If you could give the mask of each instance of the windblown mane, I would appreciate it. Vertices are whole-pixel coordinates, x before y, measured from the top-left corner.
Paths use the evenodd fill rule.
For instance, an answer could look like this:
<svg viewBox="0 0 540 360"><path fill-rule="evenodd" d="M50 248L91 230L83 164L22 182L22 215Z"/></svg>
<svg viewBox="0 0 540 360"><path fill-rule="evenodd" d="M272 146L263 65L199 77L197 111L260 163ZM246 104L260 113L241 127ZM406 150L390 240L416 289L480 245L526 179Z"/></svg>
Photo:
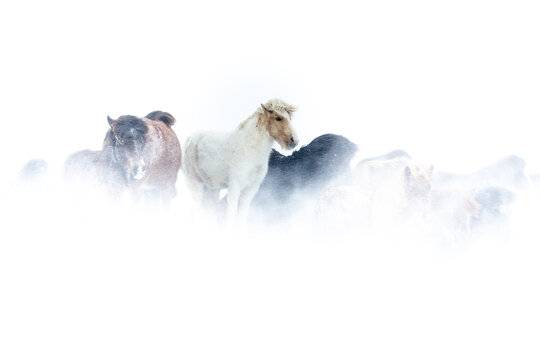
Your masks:
<svg viewBox="0 0 540 360"><path fill-rule="evenodd" d="M174 117L170 114L166 112L158 111L154 111L145 116L145 117L152 120L156 121L160 121L164 123L168 126L170 127L175 124L176 121Z"/></svg>
<svg viewBox="0 0 540 360"><path fill-rule="evenodd" d="M280 99L275 98L267 101L264 106L279 113L287 113L292 119L293 113L297 110L295 106L291 105ZM253 118L259 118L259 116L263 115L264 111L260 105L255 112L249 117L238 125L238 128L241 129L245 127Z"/></svg>
<svg viewBox="0 0 540 360"><path fill-rule="evenodd" d="M276 98L269 100L264 104L267 108L272 109L275 111L283 113L284 112L288 113L289 116L292 117L294 112L297 110L295 106L291 105L280 99ZM256 110L255 114L259 114L258 115L262 114L264 110L260 107Z"/></svg>
<svg viewBox="0 0 540 360"><path fill-rule="evenodd" d="M364 163L369 162L375 160L390 160L398 158L412 159L410 155L406 152L404 150L398 149L385 154L378 156L363 159L358 163Z"/></svg>

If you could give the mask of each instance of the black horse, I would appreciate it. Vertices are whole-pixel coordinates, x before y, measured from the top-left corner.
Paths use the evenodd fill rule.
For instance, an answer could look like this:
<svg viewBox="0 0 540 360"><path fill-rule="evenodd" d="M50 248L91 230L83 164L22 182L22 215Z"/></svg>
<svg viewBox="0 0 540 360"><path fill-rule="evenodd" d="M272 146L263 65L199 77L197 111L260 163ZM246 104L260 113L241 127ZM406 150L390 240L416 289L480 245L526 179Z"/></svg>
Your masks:
<svg viewBox="0 0 540 360"><path fill-rule="evenodd" d="M332 134L325 134L316 138L307 145L294 152L288 157L272 149L268 164L268 171L253 201L253 206L260 207L287 205L295 194L301 194L307 196L316 196L334 179L349 170L349 164L357 150L357 146L344 136Z"/></svg>

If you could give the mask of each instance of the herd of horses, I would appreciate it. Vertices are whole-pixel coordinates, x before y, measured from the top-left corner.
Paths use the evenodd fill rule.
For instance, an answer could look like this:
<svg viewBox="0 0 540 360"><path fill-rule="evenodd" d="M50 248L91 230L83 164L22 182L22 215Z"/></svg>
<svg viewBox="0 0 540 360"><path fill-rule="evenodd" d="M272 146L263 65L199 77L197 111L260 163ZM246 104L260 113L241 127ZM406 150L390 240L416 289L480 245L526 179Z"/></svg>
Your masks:
<svg viewBox="0 0 540 360"><path fill-rule="evenodd" d="M68 156L63 167L63 176L69 184L85 184L101 189L113 199L128 192L135 201L152 201L166 207L177 194L176 187L178 173L182 170L187 185L197 203L224 218L228 224L243 223L249 219L260 218L282 221L296 213L311 214L319 226L367 229L379 225L383 228L406 222L435 224L454 236L465 236L476 226L504 216L507 207L515 200L515 192L531 186L531 180L525 173L523 159L512 156L470 174L434 173L433 168L419 163L403 150L396 150L380 156L363 159L352 165L358 146L342 135L324 134L287 156L272 148L276 142L285 150L293 150L300 141L291 123L296 108L280 99L272 99L259 106L254 113L230 132L197 132L188 137L183 151L174 130L175 118L167 112L155 111L143 117L125 115L115 119L107 118L109 126L100 151L82 150ZM47 167L45 162L26 164L27 169Z"/></svg>

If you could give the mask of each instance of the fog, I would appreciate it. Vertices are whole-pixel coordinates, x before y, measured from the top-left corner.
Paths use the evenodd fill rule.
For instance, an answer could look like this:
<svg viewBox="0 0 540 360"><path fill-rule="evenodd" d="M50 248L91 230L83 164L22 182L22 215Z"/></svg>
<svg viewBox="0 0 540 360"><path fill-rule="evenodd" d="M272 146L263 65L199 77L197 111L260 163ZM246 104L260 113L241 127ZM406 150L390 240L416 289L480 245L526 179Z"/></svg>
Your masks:
<svg viewBox="0 0 540 360"><path fill-rule="evenodd" d="M3 54L0 64L0 92L4 122L0 153L2 157L0 255L0 358L10 359L136 358L239 359L465 358L539 358L539 266L538 192L534 187L517 190L504 219L457 243L441 235L386 225L387 232L365 234L333 212L326 232L306 208L294 203L283 216L290 220L232 230L198 212L181 174L177 184L178 193L168 211L142 212L126 198L114 205L95 190L69 191L61 180L62 163L69 154L82 149L99 150L108 127L106 118L129 114L141 116L158 109L172 113L178 119L174 129L183 145L193 130L230 130L254 112L260 103L277 96L299 107L293 121L302 146L323 133L342 134L359 145L357 160L403 148L417 161L440 172L470 173L515 153L526 161L526 175L540 173L535 125L539 117L540 10L534 2L461 1L450 4L387 1L371 4L336 1L328 4L276 1L270 3L234 2L98 2L87 6L62 1L1 4L0 19ZM49 172L36 188L17 181L17 173L29 159L45 159Z"/></svg>

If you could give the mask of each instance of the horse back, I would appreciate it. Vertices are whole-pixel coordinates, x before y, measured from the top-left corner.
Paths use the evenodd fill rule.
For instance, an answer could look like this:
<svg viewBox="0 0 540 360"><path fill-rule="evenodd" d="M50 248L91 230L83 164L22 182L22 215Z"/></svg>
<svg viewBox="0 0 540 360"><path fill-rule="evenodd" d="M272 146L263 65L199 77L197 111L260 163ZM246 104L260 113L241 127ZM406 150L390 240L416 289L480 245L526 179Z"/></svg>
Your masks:
<svg viewBox="0 0 540 360"><path fill-rule="evenodd" d="M77 182L94 183L98 181L99 173L100 160L102 153L101 151L83 150L71 154L64 162L62 172L64 180L68 182Z"/></svg>
<svg viewBox="0 0 540 360"><path fill-rule="evenodd" d="M143 119L147 124L150 130L146 136L145 147L145 157L148 161L149 165L147 179L148 182L159 183L175 183L177 175L182 163L182 153L180 143L174 131L164 122L147 119Z"/></svg>
<svg viewBox="0 0 540 360"><path fill-rule="evenodd" d="M175 124L176 120L171 114L166 112L160 111L154 111L145 116L145 118L156 121L159 121L165 124L169 127L170 127Z"/></svg>

